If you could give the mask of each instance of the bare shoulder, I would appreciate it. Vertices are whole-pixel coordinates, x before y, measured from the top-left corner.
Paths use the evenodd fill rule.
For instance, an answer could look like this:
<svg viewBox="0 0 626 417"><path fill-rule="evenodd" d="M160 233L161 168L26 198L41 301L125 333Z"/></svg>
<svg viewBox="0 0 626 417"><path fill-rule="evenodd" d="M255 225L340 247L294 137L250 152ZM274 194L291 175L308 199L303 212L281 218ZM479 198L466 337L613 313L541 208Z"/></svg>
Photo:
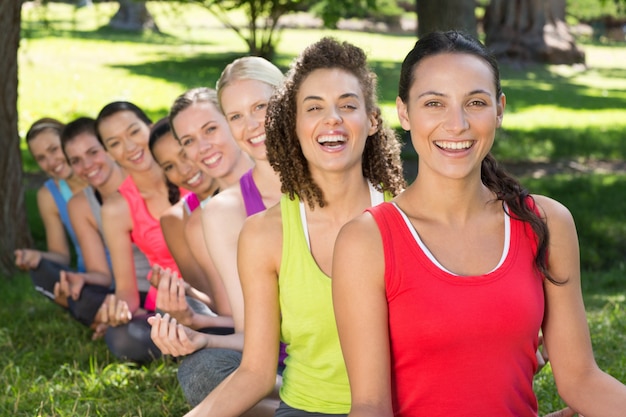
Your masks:
<svg viewBox="0 0 626 417"><path fill-rule="evenodd" d="M353 259L360 258L366 261L372 260L372 257L376 257L382 250L382 241L377 224L371 214L366 212L347 222L341 229L337 237L335 244L335 256L339 255L342 260L345 257Z"/></svg>
<svg viewBox="0 0 626 417"><path fill-rule="evenodd" d="M53 203L54 201L52 194L48 188L44 185L39 188L36 195L37 197L38 204L46 203L47 204Z"/></svg>
<svg viewBox="0 0 626 417"><path fill-rule="evenodd" d="M211 228L219 228L235 226L238 230L246 217L246 213L244 204L239 185L237 184L222 191L216 196L211 199L202 210L202 215L203 223L209 224Z"/></svg>
<svg viewBox="0 0 626 417"><path fill-rule="evenodd" d="M203 211L212 213L219 212L226 212L233 209L239 209L243 207L243 200L239 184L237 183L221 191L215 196L211 198L203 209Z"/></svg>
<svg viewBox="0 0 626 417"><path fill-rule="evenodd" d="M571 213L568 208L558 201L543 195L532 195L533 198L541 214L546 220L549 227L553 225L573 225L574 221Z"/></svg>
<svg viewBox="0 0 626 417"><path fill-rule="evenodd" d="M240 240L252 244L269 249L269 246L275 247L282 246L282 218L280 205L276 205L272 207L247 218L244 223L241 233Z"/></svg>
<svg viewBox="0 0 626 417"><path fill-rule="evenodd" d="M130 209L125 199L120 193L115 193L110 196L103 202L102 209L102 215L103 219L115 219L118 221L126 219L130 219Z"/></svg>
<svg viewBox="0 0 626 417"><path fill-rule="evenodd" d="M160 222L161 226L175 224L180 224L183 220L185 216L184 204L182 200L168 208L161 214L160 218Z"/></svg>
<svg viewBox="0 0 626 417"><path fill-rule="evenodd" d="M365 237L373 235L371 234L379 235L378 231L378 227L376 222L370 213L365 212L361 214L348 222L343 226L340 232L343 235L354 237Z"/></svg>
<svg viewBox="0 0 626 417"><path fill-rule="evenodd" d="M79 213L83 210L87 210L91 211L89 204L84 192L81 191L73 195L68 202L68 211L71 213Z"/></svg>

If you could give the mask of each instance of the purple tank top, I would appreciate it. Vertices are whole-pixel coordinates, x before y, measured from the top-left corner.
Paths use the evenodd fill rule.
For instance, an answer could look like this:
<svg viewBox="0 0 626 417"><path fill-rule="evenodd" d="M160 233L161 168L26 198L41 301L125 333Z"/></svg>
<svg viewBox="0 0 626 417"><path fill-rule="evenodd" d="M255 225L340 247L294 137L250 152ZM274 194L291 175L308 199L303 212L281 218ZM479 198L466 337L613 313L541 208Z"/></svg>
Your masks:
<svg viewBox="0 0 626 417"><path fill-rule="evenodd" d="M259 190L254 182L252 175L252 168L240 178L240 186L247 216L250 216L266 209Z"/></svg>
<svg viewBox="0 0 626 417"><path fill-rule="evenodd" d="M266 209L262 199L262 197L258 188L254 182L251 169L240 178L240 186L244 203L246 209L246 213L248 217ZM287 357L285 344L281 343L280 345L279 358L279 366L284 367L284 359Z"/></svg>

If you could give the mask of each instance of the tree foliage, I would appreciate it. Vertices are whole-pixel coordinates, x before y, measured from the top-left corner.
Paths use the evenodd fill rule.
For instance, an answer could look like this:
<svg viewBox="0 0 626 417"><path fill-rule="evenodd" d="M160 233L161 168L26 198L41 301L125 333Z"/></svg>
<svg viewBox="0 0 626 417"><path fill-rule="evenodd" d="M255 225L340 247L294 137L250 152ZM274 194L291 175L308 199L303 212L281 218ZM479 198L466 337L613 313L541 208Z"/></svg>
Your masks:
<svg viewBox="0 0 626 417"><path fill-rule="evenodd" d="M226 27L233 30L246 44L251 55L261 56L270 59L272 58L281 35L280 18L285 15L296 12L309 10L314 5L322 11L320 15L326 27L334 27L341 16L359 8L376 8L377 0L345 0L341 1L325 0L321 1L307 0L182 0L188 3L194 3L202 5ZM245 14L247 22L245 26L241 26L233 20L231 11L240 10Z"/></svg>

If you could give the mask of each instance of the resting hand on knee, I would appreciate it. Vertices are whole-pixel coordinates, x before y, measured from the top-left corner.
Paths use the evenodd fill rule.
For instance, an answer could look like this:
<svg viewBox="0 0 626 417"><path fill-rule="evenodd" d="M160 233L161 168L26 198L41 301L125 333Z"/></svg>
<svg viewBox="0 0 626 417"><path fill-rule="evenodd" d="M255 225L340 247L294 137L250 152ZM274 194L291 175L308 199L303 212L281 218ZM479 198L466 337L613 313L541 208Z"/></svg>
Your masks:
<svg viewBox="0 0 626 417"><path fill-rule="evenodd" d="M177 320L166 313L163 317L159 313L148 319L148 323L152 326L151 333L151 338L155 344L163 354L168 354L176 357L181 356L188 355L198 350L208 346L210 336L206 334L198 332L177 322Z"/></svg>

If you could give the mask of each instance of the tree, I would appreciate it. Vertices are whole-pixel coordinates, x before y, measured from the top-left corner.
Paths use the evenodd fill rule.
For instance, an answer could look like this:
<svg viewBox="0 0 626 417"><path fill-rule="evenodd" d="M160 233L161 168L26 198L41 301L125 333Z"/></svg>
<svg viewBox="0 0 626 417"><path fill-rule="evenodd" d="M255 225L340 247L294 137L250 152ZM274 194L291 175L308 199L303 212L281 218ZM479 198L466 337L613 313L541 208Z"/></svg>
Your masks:
<svg viewBox="0 0 626 417"><path fill-rule="evenodd" d="M159 30L152 16L147 9L145 1L133 0L118 0L119 5L119 9L111 19L108 26L115 29L135 31L152 30L158 32Z"/></svg>
<svg viewBox="0 0 626 417"><path fill-rule="evenodd" d="M329 0L316 1L312 0L182 0L189 3L196 3L202 5L226 27L233 30L247 45L250 55L261 56L271 60L275 52L276 45L279 41L281 32L279 22L280 18L287 14L299 11L307 10L314 4L324 3L320 9L324 11L321 16L325 26L330 27L335 24L343 12L359 7L376 7L377 0L345 0L341 1ZM235 10L242 10L246 16L247 24L242 28L233 20L231 12Z"/></svg>
<svg viewBox="0 0 626 417"><path fill-rule="evenodd" d="M565 0L492 0L486 9L484 20L484 26L486 37L485 42L499 60L523 62L527 61L554 64L567 64L584 63L585 59L584 52L578 48L565 22Z"/></svg>
<svg viewBox="0 0 626 417"><path fill-rule="evenodd" d="M17 52L19 48L22 0L0 0L0 25L3 29L3 34L0 38L0 142L3 150L0 155L0 273L5 276L14 271L14 262L13 251L17 248L30 246L32 240L30 234L25 213L22 165L19 136L17 126L17 88L18 82L17 59Z"/></svg>
<svg viewBox="0 0 626 417"><path fill-rule="evenodd" d="M475 0L416 0L416 9L418 17L417 34L420 37L430 32L440 30L461 30L473 35L477 36L477 22L475 14L476 3Z"/></svg>

